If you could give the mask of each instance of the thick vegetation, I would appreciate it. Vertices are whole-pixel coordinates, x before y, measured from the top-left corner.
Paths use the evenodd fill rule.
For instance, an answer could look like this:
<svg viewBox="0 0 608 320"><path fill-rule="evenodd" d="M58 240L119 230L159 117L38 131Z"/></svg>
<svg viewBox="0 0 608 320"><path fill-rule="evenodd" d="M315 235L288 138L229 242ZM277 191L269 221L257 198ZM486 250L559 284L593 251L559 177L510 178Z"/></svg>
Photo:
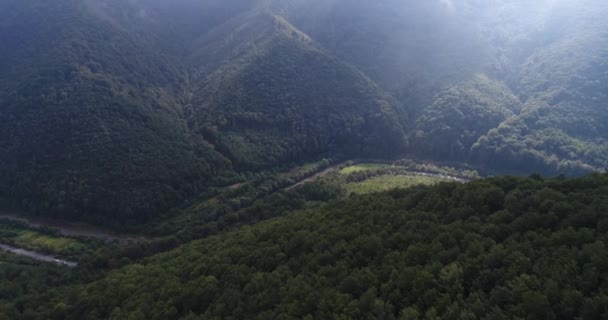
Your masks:
<svg viewBox="0 0 608 320"><path fill-rule="evenodd" d="M86 319L210 319L214 318L259 319L274 318L297 319L357 318L368 319L575 319L602 319L608 316L608 257L606 248L608 229L608 175L596 175L581 179L495 178L463 184L449 183L349 198L320 208L308 210L195 242L111 272L105 278L88 285L52 290L57 295L50 299L46 294L34 294L27 300L20 299L19 309L7 304L5 309L11 319L29 318Z"/></svg>

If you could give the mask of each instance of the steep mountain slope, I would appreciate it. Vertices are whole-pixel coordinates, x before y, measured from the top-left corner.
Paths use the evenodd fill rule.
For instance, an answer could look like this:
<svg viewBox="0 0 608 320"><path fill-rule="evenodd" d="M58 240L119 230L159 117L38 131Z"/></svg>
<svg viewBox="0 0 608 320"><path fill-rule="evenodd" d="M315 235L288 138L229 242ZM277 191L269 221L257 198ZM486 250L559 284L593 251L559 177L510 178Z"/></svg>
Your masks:
<svg viewBox="0 0 608 320"><path fill-rule="evenodd" d="M444 86L467 79L476 73L481 71L492 62L489 49L479 35L471 19L466 19L454 5L446 5L446 1L390 0L386 1L340 0L294 0L290 1L272 1L271 7L338 57L358 67L408 108L413 115L429 104L434 94ZM456 1L457 5L466 1Z"/></svg>
<svg viewBox="0 0 608 320"><path fill-rule="evenodd" d="M0 145L3 150L0 155L1 194L13 204L31 211L108 223L119 221L141 220L201 190L207 179L228 162L202 139L191 134L183 120L182 111L173 93L184 79L164 56L144 41L137 41L129 34L90 14L81 1L28 1L24 2L2 1L1 19L4 27L0 32L1 41L12 45L2 52L2 69L11 71L3 75L4 86L0 93ZM24 30L18 37L15 30ZM15 59L22 55L27 59Z"/></svg>
<svg viewBox="0 0 608 320"><path fill-rule="evenodd" d="M169 2L162 0L132 0L128 1L114 0L84 0L87 10L91 14L136 37L138 41L149 41L157 51L161 50L166 52L168 57L172 59L172 63L184 66L184 59L191 54L190 50L196 48L195 40L203 36L210 30L234 18L257 10L260 1L252 0L176 0Z"/></svg>
<svg viewBox="0 0 608 320"><path fill-rule="evenodd" d="M222 170L258 168L330 155L334 157L396 154L405 148L406 141L403 126L405 115L395 101L359 71L316 46L313 40L278 16L264 12L264 8L250 2L184 1L170 4L160 1L22 1L2 0L0 39L7 45L1 48L0 103L0 194L3 204L42 214L81 219L99 223L141 222L179 204L204 190Z"/></svg>
<svg viewBox="0 0 608 320"><path fill-rule="evenodd" d="M327 155L360 156L383 156L396 154L405 147L405 135L401 125L404 119L393 100L356 69L334 58L314 46L310 38L279 17L267 13L240 20L246 23L235 27L226 40L226 33L221 32L221 39L208 40L207 46L221 52L236 53L222 66L196 84L192 105L194 116L202 133L228 154L236 163L256 167ZM214 52L206 48L201 52ZM256 35L251 42L250 34Z"/></svg>

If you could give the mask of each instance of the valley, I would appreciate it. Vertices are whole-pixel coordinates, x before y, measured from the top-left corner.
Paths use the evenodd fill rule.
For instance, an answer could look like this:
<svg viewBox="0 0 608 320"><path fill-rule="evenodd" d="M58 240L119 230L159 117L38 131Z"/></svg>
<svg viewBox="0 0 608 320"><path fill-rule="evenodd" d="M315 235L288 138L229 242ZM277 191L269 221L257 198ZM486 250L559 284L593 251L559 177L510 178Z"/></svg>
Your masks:
<svg viewBox="0 0 608 320"><path fill-rule="evenodd" d="M0 319L23 320L221 320L277 319L452 320L608 320L608 14L608 2L599 0L358 0L0 0Z"/></svg>
<svg viewBox="0 0 608 320"><path fill-rule="evenodd" d="M327 160L295 167L277 174L283 181L275 188L266 190L267 183L257 181L244 181L219 189L212 198L202 200L185 209L183 214L147 226L139 227L137 233L121 233L94 226L38 217L27 217L22 214L4 212L0 213L0 238L10 242L10 246L6 244L6 251L44 262L57 263L55 257L26 250L38 250L70 257L77 260L93 252L89 249L98 250L114 246L125 247L134 246L145 241L150 243L168 241L173 234L191 233L192 228L196 228L197 220L211 211L227 206L237 211L245 211L256 204L253 202L243 203L242 199L252 192L243 191L253 186L255 197L264 203L276 193L298 193L297 188L309 189L318 185L324 185L337 192L333 197L310 200L310 205L317 206L322 203L351 194L363 194L421 185L431 185L441 182L456 181L462 183L478 178L477 173L461 171L452 168L435 166L406 159L395 161L384 161L376 160L371 164L362 159L337 162L333 165ZM171 229L158 232L168 225L172 225ZM65 265L74 266L72 262L60 263ZM240 224L226 226L232 229ZM239 207L234 207L234 202L239 202ZM365 176L356 177L363 172ZM282 187L282 183L289 186ZM193 239L199 236L192 235Z"/></svg>

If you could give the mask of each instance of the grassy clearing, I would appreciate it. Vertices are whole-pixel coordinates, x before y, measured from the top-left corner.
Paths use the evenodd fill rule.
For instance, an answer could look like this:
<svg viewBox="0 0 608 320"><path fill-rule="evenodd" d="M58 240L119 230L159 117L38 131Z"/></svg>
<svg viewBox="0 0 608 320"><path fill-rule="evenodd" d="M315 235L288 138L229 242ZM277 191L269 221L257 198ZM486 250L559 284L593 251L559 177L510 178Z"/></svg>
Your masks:
<svg viewBox="0 0 608 320"><path fill-rule="evenodd" d="M404 188L416 185L430 185L450 180L438 177L421 176L413 175L382 175L360 182L347 183L344 186L348 194L353 193L358 194L362 194L386 191L397 188Z"/></svg>
<svg viewBox="0 0 608 320"><path fill-rule="evenodd" d="M68 252L83 250L86 248L86 245L74 239L62 237L51 236L28 230L29 231L22 231L19 236L15 237L13 240L17 246L30 249L37 251L43 251L56 253L60 254Z"/></svg>
<svg viewBox="0 0 608 320"><path fill-rule="evenodd" d="M360 163L362 164L358 164L347 167L340 170L340 174L346 175L350 174L354 172L365 171L375 170L389 166L385 164L373 163Z"/></svg>
<svg viewBox="0 0 608 320"><path fill-rule="evenodd" d="M51 235L11 225L6 225L0 224L0 241L28 250L39 252L43 252L65 256L79 253L84 251L88 248L90 244L71 238Z"/></svg>

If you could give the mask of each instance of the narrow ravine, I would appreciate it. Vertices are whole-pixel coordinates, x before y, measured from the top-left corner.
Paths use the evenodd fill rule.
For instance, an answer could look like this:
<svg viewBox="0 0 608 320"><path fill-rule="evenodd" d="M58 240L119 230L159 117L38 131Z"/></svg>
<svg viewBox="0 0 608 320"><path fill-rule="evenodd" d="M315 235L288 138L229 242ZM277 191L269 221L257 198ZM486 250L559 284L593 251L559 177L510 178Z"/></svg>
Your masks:
<svg viewBox="0 0 608 320"><path fill-rule="evenodd" d="M69 267L76 267L78 263L59 259L52 256L34 252L18 248L4 244L0 244L0 249L17 255L27 257L39 261L48 263L52 263Z"/></svg>

